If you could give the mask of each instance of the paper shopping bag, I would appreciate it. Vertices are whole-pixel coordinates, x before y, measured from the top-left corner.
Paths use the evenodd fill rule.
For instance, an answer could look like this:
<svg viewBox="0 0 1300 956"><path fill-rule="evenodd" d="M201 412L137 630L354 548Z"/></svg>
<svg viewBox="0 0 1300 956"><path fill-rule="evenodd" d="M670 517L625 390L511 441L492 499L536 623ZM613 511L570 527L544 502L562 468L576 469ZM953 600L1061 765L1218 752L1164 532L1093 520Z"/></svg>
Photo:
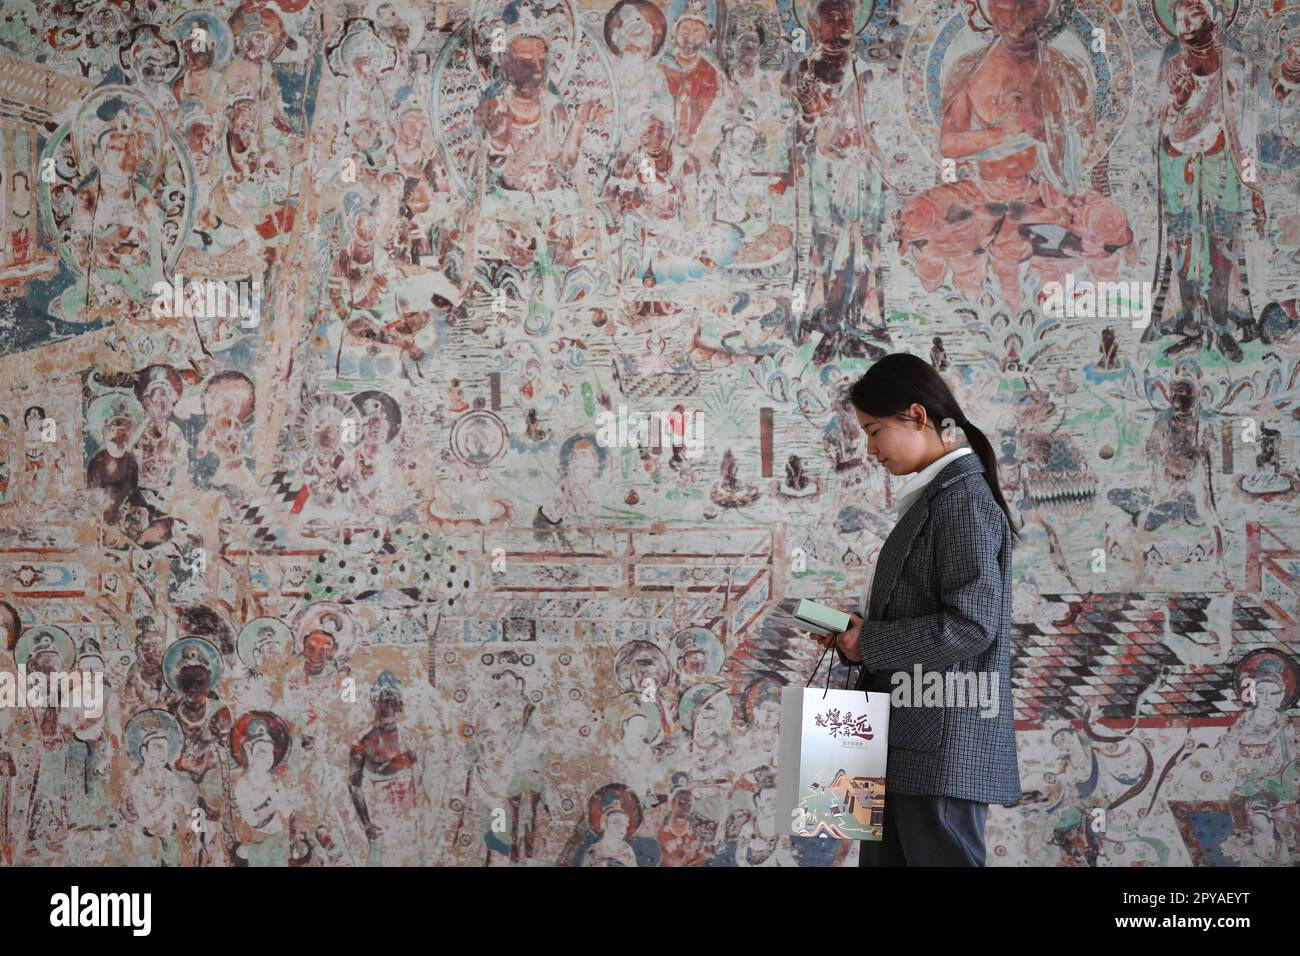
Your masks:
<svg viewBox="0 0 1300 956"><path fill-rule="evenodd" d="M782 691L778 752L777 832L791 832L795 837L849 839L879 841L883 838L888 726L890 698L884 693L787 686Z"/></svg>

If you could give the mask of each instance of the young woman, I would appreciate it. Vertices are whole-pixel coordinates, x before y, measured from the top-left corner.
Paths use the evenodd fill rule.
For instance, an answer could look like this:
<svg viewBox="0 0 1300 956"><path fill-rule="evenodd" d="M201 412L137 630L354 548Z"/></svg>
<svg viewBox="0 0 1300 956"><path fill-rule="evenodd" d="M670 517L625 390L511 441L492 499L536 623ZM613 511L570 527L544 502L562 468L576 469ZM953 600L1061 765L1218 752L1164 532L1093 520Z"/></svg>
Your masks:
<svg viewBox="0 0 1300 956"><path fill-rule="evenodd" d="M864 670L856 689L891 693L884 839L860 844L859 865L985 865L984 829L989 803L1012 803L1022 797L1014 740L1010 672L1012 601L1012 541L1017 538L998 482L995 455L988 438L965 417L942 377L924 360L908 354L890 354L877 362L851 388L850 399L867 437L867 451L893 476L909 475L897 506L898 522L880 551L859 610L846 633L817 639L824 647L834 642L841 659ZM964 433L970 447L957 447L957 430Z"/></svg>

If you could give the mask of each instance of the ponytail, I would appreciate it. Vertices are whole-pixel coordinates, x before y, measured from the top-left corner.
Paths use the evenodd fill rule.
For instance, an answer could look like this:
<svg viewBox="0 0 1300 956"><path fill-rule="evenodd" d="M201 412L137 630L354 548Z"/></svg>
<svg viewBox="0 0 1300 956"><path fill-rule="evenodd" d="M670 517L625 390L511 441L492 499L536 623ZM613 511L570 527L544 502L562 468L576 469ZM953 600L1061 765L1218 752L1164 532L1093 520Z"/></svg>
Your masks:
<svg viewBox="0 0 1300 956"><path fill-rule="evenodd" d="M973 453L977 455L982 465L985 479L995 500L1006 516L1012 540L1017 543L1021 536L1000 487L996 454L987 436L964 415L946 382L928 362L916 356L905 353L894 353L881 358L850 388L849 399L861 411L878 419L903 413L915 403L924 407L931 422L936 425L949 419L962 429Z"/></svg>
<svg viewBox="0 0 1300 956"><path fill-rule="evenodd" d="M984 432L964 417L959 410L957 421L974 453L978 456L983 466L984 477L995 500L1007 516L1008 524L1013 542L1019 542L1021 535L1017 529L1009 507L1000 488L997 467L996 455L991 443Z"/></svg>

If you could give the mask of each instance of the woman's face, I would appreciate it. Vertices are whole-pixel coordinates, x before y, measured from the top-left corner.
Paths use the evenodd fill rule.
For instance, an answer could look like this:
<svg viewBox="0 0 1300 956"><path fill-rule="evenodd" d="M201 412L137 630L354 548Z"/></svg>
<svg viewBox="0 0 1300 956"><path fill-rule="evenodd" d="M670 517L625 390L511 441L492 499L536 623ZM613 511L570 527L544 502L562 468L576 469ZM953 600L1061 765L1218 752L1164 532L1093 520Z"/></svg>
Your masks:
<svg viewBox="0 0 1300 956"><path fill-rule="evenodd" d="M913 421L904 421L896 417L875 418L855 408L856 417L867 436L867 453L876 459L891 475L899 476L913 473L919 469L927 448L923 430ZM925 427L930 428L928 420Z"/></svg>

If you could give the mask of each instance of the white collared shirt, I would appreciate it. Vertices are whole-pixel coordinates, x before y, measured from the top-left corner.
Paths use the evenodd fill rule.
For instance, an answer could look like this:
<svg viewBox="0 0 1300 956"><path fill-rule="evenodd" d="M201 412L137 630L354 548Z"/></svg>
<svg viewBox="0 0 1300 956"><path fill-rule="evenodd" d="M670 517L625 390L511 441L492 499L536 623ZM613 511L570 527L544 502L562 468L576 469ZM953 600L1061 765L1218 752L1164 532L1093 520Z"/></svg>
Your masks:
<svg viewBox="0 0 1300 956"><path fill-rule="evenodd" d="M942 456L918 472L913 473L905 482L895 503L894 511L900 520L937 474L953 461L974 451L968 446L962 446ZM858 616L865 618L869 605L871 588L877 564L873 562L867 565L866 579ZM879 558L879 550L874 557Z"/></svg>
<svg viewBox="0 0 1300 956"><path fill-rule="evenodd" d="M895 510L900 520L906 513L919 494L923 491L939 472L951 462L967 454L972 454L973 450L967 446L962 446L942 456L918 472L909 477L900 490Z"/></svg>

